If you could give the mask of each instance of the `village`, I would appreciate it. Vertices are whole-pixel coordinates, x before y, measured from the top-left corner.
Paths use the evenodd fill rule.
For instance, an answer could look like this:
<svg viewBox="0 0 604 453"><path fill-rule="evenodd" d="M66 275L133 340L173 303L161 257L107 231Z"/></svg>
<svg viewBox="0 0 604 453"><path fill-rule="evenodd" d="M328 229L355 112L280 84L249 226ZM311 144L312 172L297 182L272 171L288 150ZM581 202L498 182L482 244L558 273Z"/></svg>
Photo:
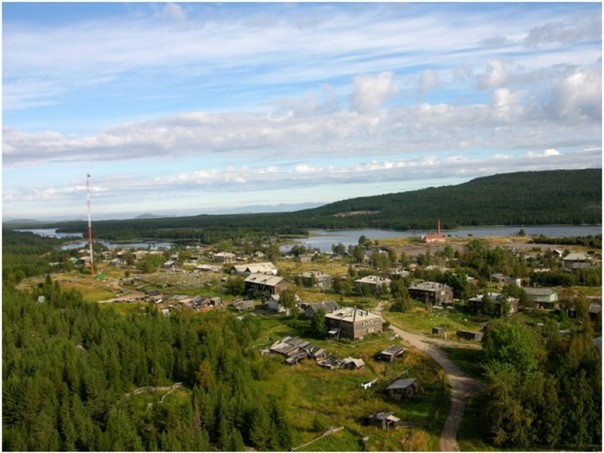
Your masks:
<svg viewBox="0 0 604 453"><path fill-rule="evenodd" d="M542 275L580 275L584 278L601 267L601 251L585 246L564 247L533 243L530 238L451 239L439 233L416 239L405 238L376 241L359 237L359 245L326 253L293 245L289 252L276 253L274 238L259 244L234 244L215 246L194 246L160 250L95 250L91 276L88 250L71 251L72 270L58 270L51 277L65 287L81 290L85 298L125 314L154 310L167 318L181 311L205 313L215 310L232 311L238 318L253 317L260 323L262 334L257 346L261 353L275 358L275 377L305 386L314 379L330 379L336 385L346 382L346 404L366 401L350 414L321 409L323 404L333 405L340 398L316 393L297 407L313 413L312 420L303 417L303 426L311 423L332 431L334 419L349 425L349 430L333 431L317 442L330 444L326 437L352 436L350 426L366 426L373 433L363 442L364 448L391 449L401 436L389 434L397 427L408 431L407 442L419 442L424 449L437 449L442 439L435 423L443 424L447 414L436 408L449 406L441 400L454 391L452 377L438 371L440 366L407 340L405 333L420 335L422 342L456 352L450 357L468 356L455 364L480 384L480 373L476 363L484 329L490 319L521 316L525 323L538 329L547 317L557 320L561 334L573 334L580 300L585 302L599 338L601 334L601 287L582 284L543 286L533 280ZM35 285L36 279L22 281L22 287ZM491 259L488 276L482 264ZM418 406L420 415L411 415Z"/></svg>

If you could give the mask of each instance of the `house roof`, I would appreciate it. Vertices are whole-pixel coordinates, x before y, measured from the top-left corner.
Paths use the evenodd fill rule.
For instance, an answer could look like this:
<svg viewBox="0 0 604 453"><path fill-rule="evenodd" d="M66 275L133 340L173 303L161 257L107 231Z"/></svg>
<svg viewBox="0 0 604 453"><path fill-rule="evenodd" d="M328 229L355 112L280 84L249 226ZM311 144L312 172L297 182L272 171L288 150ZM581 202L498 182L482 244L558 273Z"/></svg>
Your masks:
<svg viewBox="0 0 604 453"><path fill-rule="evenodd" d="M327 318L352 322L354 318L355 321L374 319L382 319L379 315L369 312L365 310L358 309L355 307L347 307L340 309L326 315L326 319Z"/></svg>
<svg viewBox="0 0 604 453"><path fill-rule="evenodd" d="M379 420L386 420L394 422L400 422L400 418L397 417L393 415L393 412L379 412L372 416L372 418Z"/></svg>
<svg viewBox="0 0 604 453"><path fill-rule="evenodd" d="M410 290L431 291L435 291L439 289L446 288L450 288L446 285L441 283L436 282L426 281L413 286L409 288Z"/></svg>
<svg viewBox="0 0 604 453"><path fill-rule="evenodd" d="M401 352L402 351L406 351L406 350L403 346L399 345L393 345L388 348L382 351L381 354L390 355L394 355Z"/></svg>
<svg viewBox="0 0 604 453"><path fill-rule="evenodd" d="M591 257L590 256L583 253L573 252L575 253L570 253L565 257L562 258L563 261L591 261Z"/></svg>
<svg viewBox="0 0 604 453"><path fill-rule="evenodd" d="M385 390L394 390L399 389L403 390L407 388L415 383L417 379L415 378L408 378L406 379L401 379L397 380L390 384L390 386Z"/></svg>
<svg viewBox="0 0 604 453"><path fill-rule="evenodd" d="M336 301L323 301L321 302L308 304L307 309L313 312L317 312L322 309L325 313L329 313L334 311L340 308Z"/></svg>
<svg viewBox="0 0 604 453"><path fill-rule="evenodd" d="M262 263L251 263L239 265L234 265L233 268L239 273L248 273L252 274L256 273L269 274L277 274L277 269L273 263L269 262L264 262Z"/></svg>
<svg viewBox="0 0 604 453"><path fill-rule="evenodd" d="M267 286L275 286L279 284L286 279L277 276L262 274L251 274L244 280L246 283L250 283L261 284Z"/></svg>
<svg viewBox="0 0 604 453"><path fill-rule="evenodd" d="M554 294L556 294L556 291L552 288L534 288L526 287L528 288L524 288L524 290L527 295L540 296L548 296Z"/></svg>
<svg viewBox="0 0 604 453"><path fill-rule="evenodd" d="M373 275L369 275L371 276L367 276L360 279L355 280L355 283L364 284L377 285L390 284L391 280L387 278Z"/></svg>
<svg viewBox="0 0 604 453"><path fill-rule="evenodd" d="M331 277L331 275L324 273L321 271L308 271L301 274L303 278L312 278L313 274L315 278L319 278L323 277L324 278Z"/></svg>

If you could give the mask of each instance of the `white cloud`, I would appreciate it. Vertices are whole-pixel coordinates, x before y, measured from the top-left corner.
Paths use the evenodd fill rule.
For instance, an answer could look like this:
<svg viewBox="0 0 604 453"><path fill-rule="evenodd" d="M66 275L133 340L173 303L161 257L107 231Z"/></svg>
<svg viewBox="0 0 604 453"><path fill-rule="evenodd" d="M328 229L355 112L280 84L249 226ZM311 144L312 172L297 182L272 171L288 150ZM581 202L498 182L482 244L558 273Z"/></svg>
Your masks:
<svg viewBox="0 0 604 453"><path fill-rule="evenodd" d="M172 2L169 2L164 5L162 13L166 17L180 21L187 21L187 16L182 6Z"/></svg>
<svg viewBox="0 0 604 453"><path fill-rule="evenodd" d="M547 157L560 156L560 152L554 148L550 148L545 150L541 153L536 153L530 150L527 154L528 157L533 158L540 158Z"/></svg>
<svg viewBox="0 0 604 453"><path fill-rule="evenodd" d="M522 97L522 93L514 92L505 88L499 88L494 91L491 102L494 110L495 117L505 121L510 121L515 118L517 119L522 117L523 111L521 104Z"/></svg>
<svg viewBox="0 0 604 453"><path fill-rule="evenodd" d="M591 68L581 69L576 69L571 73L556 81L552 93L552 101L553 113L561 119L577 121L581 121L590 120L601 121L602 115L602 78L601 65L597 65Z"/></svg>
<svg viewBox="0 0 604 453"><path fill-rule="evenodd" d="M419 81L419 91L421 94L425 94L435 89L440 85L438 73L432 70L428 70L423 72L420 76Z"/></svg>
<svg viewBox="0 0 604 453"><path fill-rule="evenodd" d="M353 91L351 96L352 102L356 109L361 112L365 112L373 110L380 106L380 104L389 98L395 96L399 93L399 89L394 80L394 74L391 72L383 72L377 75L368 75L358 76L354 78L353 87Z"/></svg>
<svg viewBox="0 0 604 453"><path fill-rule="evenodd" d="M96 206L124 199L133 200L144 200L148 194L161 198L190 197L202 190L206 193L218 193L227 194L231 192L279 191L307 187L334 187L344 185L358 186L360 181L367 182L397 183L433 179L445 181L450 178L487 176L491 174L541 169L576 168L596 167L601 164L601 148L562 154L554 149L547 149L539 153L530 151L524 156L498 155L489 157L441 156L435 155L410 159L376 160L345 166L322 165L314 163L285 164L255 167L247 166L230 166L223 168L218 167L159 177L113 175L103 178L95 178L94 195ZM25 186L3 192L3 199L9 208L20 203L41 201L66 203L72 200L81 203L85 187L78 183L42 187ZM539 164L535 166L535 160L539 160Z"/></svg>
<svg viewBox="0 0 604 453"><path fill-rule="evenodd" d="M486 72L478 77L478 84L479 88L484 89L498 88L505 84L509 78L509 73L503 61L498 59L489 61Z"/></svg>
<svg viewBox="0 0 604 453"><path fill-rule="evenodd" d="M525 39L525 44L531 48L548 47L556 45L567 45L586 40L599 40L602 36L602 32L601 15L594 14L590 15L577 16L568 21L549 22L535 27L531 29Z"/></svg>

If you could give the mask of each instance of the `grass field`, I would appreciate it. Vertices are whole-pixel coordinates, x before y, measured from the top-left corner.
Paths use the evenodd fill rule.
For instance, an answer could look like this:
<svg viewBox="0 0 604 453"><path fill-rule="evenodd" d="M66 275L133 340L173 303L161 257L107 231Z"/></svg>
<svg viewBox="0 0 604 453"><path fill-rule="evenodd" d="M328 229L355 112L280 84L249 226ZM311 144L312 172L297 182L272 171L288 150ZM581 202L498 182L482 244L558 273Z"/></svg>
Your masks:
<svg viewBox="0 0 604 453"><path fill-rule="evenodd" d="M285 365L282 356L272 356L271 360L276 364L269 380L259 383L260 391L271 393L286 401L294 431L294 444L298 446L317 438L331 427L344 427L343 430L320 439L308 446L306 451L356 451L363 450L400 451L407 441L407 448L430 450L438 449L438 441L449 406L449 395L447 386L443 387L438 375L438 366L428 357L418 352L411 352L402 359L389 363L374 360L375 354L394 343L389 333L370 336L362 341L350 342L307 339L341 358L350 356L363 359L366 365L362 371L330 370L319 367L313 360L307 359L292 367ZM384 390L396 377L417 377L425 393L404 401L390 401ZM265 345L285 335L297 335L304 330L290 328L276 315L259 316L264 334L259 341ZM391 411L402 420L404 427L393 431L386 431L365 425L366 416L380 411ZM359 384L378 378L377 384L365 391ZM368 435L368 441L361 440Z"/></svg>
<svg viewBox="0 0 604 453"><path fill-rule="evenodd" d="M431 336L433 327L444 327L447 332L447 339L456 341L455 334L456 330L466 330L477 331L481 330L484 324L484 318L473 316L457 311L433 310L429 312L422 306L415 306L412 311L403 313L386 311L382 313L384 319L404 330Z"/></svg>

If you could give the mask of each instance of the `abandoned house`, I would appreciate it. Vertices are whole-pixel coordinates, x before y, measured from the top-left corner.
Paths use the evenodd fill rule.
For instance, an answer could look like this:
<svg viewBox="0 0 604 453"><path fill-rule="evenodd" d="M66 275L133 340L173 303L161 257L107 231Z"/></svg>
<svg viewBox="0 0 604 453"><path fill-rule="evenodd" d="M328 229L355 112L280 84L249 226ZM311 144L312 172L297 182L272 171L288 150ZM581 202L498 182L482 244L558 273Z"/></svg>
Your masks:
<svg viewBox="0 0 604 453"><path fill-rule="evenodd" d="M427 281L413 286L408 289L409 294L413 299L424 302L427 304L434 305L451 304L453 301L453 288L441 283Z"/></svg>
<svg viewBox="0 0 604 453"><path fill-rule="evenodd" d="M394 345L382 351L378 354L377 359L386 361L390 362L397 358L402 356L406 351L404 347L400 345Z"/></svg>
<svg viewBox="0 0 604 453"><path fill-rule="evenodd" d="M375 290L379 289L383 287L390 288L391 280L387 278L374 275L370 275L354 281L357 289L361 290L363 286L367 286Z"/></svg>
<svg viewBox="0 0 604 453"><path fill-rule="evenodd" d="M276 267L273 263L269 262L264 262L260 263L251 263L238 265L234 265L231 269L231 274L236 275L241 275L243 276L247 275L256 274L277 275L278 271Z"/></svg>
<svg viewBox="0 0 604 453"><path fill-rule="evenodd" d="M456 334L458 338L473 341L481 341L483 337L483 333L481 332L477 332L469 331L457 330Z"/></svg>
<svg viewBox="0 0 604 453"><path fill-rule="evenodd" d="M479 295L475 297L468 299L468 308L474 313L485 313L485 301L484 299L485 295ZM495 314L499 316L501 313L503 300L504 300L502 295L498 293L487 293L486 296L494 303L495 307ZM518 312L519 304L519 299L510 297L507 297L507 303L509 304L508 313L506 314L513 314Z"/></svg>
<svg viewBox="0 0 604 453"><path fill-rule="evenodd" d="M378 412L378 413L370 415L367 420L368 424L372 426L376 426L381 428L385 430L398 428L400 424L400 418L394 416L392 412Z"/></svg>
<svg viewBox="0 0 604 453"><path fill-rule="evenodd" d="M423 391L419 383L416 378L408 378L404 379L400 379L395 381L388 386L386 390L390 398L395 400L399 400L403 398L408 398L414 396L412 395L421 394Z"/></svg>
<svg viewBox="0 0 604 453"><path fill-rule="evenodd" d="M558 295L556 291L552 288L528 288L524 288L525 294L526 292L527 301L530 305L532 303L536 308L549 309L555 309L559 308L558 299Z"/></svg>
<svg viewBox="0 0 604 453"><path fill-rule="evenodd" d="M383 321L380 316L369 312L365 310L361 310L354 307L346 307L326 315L326 321L328 328L328 334L339 339L340 338L359 339L368 334L381 332L383 327Z"/></svg>
<svg viewBox="0 0 604 453"><path fill-rule="evenodd" d="M323 290L327 290L331 289L333 281L333 277L331 275L324 273L320 271L310 271L308 272L304 272L301 276L302 281L305 286L310 287L317 287Z"/></svg>
<svg viewBox="0 0 604 453"><path fill-rule="evenodd" d="M262 293L266 292L272 295L279 294L286 289L292 286L292 284L284 278L276 276L263 274L251 274L244 280L246 292L251 292L258 291Z"/></svg>
<svg viewBox="0 0 604 453"><path fill-rule="evenodd" d="M316 303L311 303L306 306L305 313L306 318L312 319L318 311L323 310L326 314L331 313L339 309L340 307L338 303L334 301L324 301Z"/></svg>

